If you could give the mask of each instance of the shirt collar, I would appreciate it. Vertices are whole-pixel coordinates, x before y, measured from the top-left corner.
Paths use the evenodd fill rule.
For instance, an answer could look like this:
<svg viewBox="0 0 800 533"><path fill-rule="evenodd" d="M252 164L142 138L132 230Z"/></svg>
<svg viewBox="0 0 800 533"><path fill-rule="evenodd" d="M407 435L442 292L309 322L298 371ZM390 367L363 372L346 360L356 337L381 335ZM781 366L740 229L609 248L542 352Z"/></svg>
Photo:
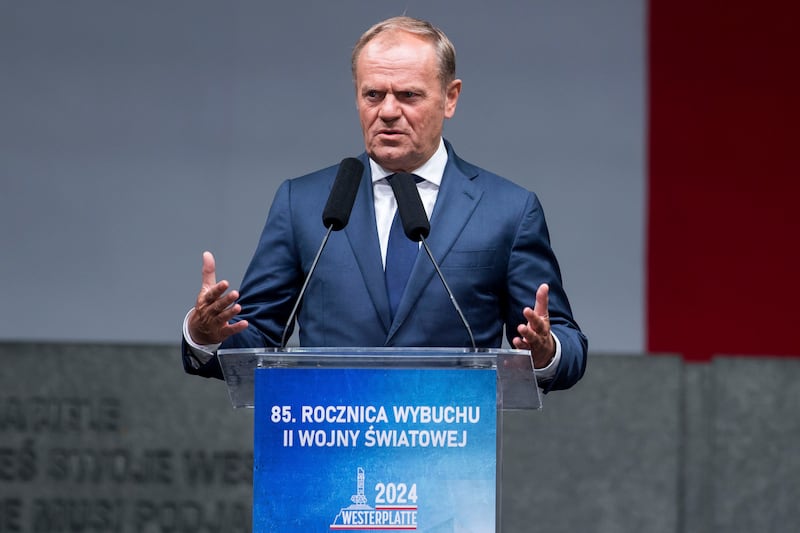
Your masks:
<svg viewBox="0 0 800 533"><path fill-rule="evenodd" d="M410 172L437 186L440 186L448 158L447 151L444 144L443 139L440 138L439 146L431 158L418 168ZM371 158L369 160L373 184L394 173L383 168Z"/></svg>

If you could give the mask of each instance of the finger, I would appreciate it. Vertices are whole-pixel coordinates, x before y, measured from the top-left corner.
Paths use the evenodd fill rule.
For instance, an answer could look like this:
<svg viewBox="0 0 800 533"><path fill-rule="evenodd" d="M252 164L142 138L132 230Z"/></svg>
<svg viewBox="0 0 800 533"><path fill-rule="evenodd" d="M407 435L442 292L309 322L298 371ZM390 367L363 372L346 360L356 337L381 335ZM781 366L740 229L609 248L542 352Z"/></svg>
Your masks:
<svg viewBox="0 0 800 533"><path fill-rule="evenodd" d="M216 311L216 319L221 322L226 323L236 316L241 312L241 306L235 302L231 302L229 305L225 306L221 303L215 304L221 306L214 310Z"/></svg>
<svg viewBox="0 0 800 533"><path fill-rule="evenodd" d="M248 327L248 323L245 319L237 322L230 324L223 328L223 334L226 338L229 336L239 333Z"/></svg>
<svg viewBox="0 0 800 533"><path fill-rule="evenodd" d="M202 257L203 261L202 270L202 286L207 289L210 288L216 284L215 261L213 254L209 251L205 251Z"/></svg>
<svg viewBox="0 0 800 533"><path fill-rule="evenodd" d="M512 341L513 346L517 349L526 350L530 350L531 348L530 344L523 338L521 337L515 337Z"/></svg>
<svg viewBox="0 0 800 533"><path fill-rule="evenodd" d="M549 284L543 283L538 288L536 294L536 300L534 308L534 313L539 317L543 319L549 319L549 313L548 309L549 303Z"/></svg>
<svg viewBox="0 0 800 533"><path fill-rule="evenodd" d="M203 286L198 295L196 307L207 307L215 304L223 297L229 286L228 280L223 280L209 287ZM230 301L221 308L227 307L231 303ZM234 299L238 298L238 292L234 298Z"/></svg>
<svg viewBox="0 0 800 533"><path fill-rule="evenodd" d="M523 314L528 324L521 325L518 329L519 333L527 342L532 344L538 342L535 337L541 337L549 335L549 319L546 315L541 317L536 310L529 307L527 307L523 310Z"/></svg>
<svg viewBox="0 0 800 533"><path fill-rule="evenodd" d="M215 298L207 298L205 302L204 311L210 318L218 318L225 313L229 314L231 307L235 305L239 295L237 291L233 291L224 294L220 294ZM220 282L206 295L209 296L217 292L221 287L219 286L227 286L227 282Z"/></svg>
<svg viewBox="0 0 800 533"><path fill-rule="evenodd" d="M533 314L533 310L529 308L525 308L523 312L526 315L527 323L518 325L517 329L520 341L526 344L528 348L536 343L538 334L535 328L541 321Z"/></svg>

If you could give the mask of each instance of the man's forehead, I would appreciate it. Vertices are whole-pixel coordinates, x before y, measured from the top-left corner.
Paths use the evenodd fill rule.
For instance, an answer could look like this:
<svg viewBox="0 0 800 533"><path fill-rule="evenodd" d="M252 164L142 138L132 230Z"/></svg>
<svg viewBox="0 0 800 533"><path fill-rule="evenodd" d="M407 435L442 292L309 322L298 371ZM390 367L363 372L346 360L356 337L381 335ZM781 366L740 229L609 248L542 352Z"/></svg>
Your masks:
<svg viewBox="0 0 800 533"><path fill-rule="evenodd" d="M434 48L431 42L420 36L404 31L393 31L376 36L362 48L357 59L357 63L370 60L373 61L392 58L397 59L408 55L422 57L435 54Z"/></svg>
<svg viewBox="0 0 800 533"><path fill-rule="evenodd" d="M372 41L363 49L357 60L356 74L359 81L369 79L386 79L390 78L394 81L406 80L410 82L415 79L421 81L431 76L436 76L438 71L435 55L430 44L423 40L416 38L412 41L382 42L374 42L375 46L371 47Z"/></svg>

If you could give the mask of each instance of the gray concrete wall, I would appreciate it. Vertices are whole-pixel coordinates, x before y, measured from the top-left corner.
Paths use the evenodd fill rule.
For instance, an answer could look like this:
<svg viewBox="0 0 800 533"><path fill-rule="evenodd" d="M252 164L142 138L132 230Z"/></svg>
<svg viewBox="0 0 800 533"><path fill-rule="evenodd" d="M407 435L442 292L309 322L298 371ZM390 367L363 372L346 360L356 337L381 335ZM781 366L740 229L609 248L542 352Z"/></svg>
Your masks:
<svg viewBox="0 0 800 533"><path fill-rule="evenodd" d="M673 356L592 356L585 378L572 390L547 395L543 411L506 413L504 421L503 532L686 533L795 532L800 524L800 456L797 444L800 434L800 360L761 358L721 358L708 365L686 365ZM250 526L252 411L231 409L224 383L184 375L175 345L28 344L6 343L0 345L0 532L147 532L248 531Z"/></svg>
<svg viewBox="0 0 800 533"><path fill-rule="evenodd" d="M74 533L79 532L217 532L246 533L250 531L252 482L252 411L231 409L225 384L217 380L187 379L178 360L175 346L0 344L0 363L3 369L0 379L0 532Z"/></svg>

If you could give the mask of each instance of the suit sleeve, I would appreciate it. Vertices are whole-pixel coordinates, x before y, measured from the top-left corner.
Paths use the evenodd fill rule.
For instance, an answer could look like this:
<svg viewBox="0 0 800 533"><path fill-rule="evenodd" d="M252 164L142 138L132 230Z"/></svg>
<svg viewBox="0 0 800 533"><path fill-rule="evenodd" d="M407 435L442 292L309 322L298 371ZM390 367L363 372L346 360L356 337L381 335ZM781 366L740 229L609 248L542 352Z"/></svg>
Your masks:
<svg viewBox="0 0 800 533"><path fill-rule="evenodd" d="M575 384L584 374L587 358L588 342L573 317L569 302L564 289L559 266L550 242L549 233L541 205L535 194L529 193L511 250L507 276L507 288L509 296L506 325L506 331L509 341L515 336L517 326L525 321L521 312L525 306L534 306L536 289L544 282L550 286L548 312L553 333L558 337L562 349L561 360L553 378L541 385L544 392L568 388Z"/></svg>

